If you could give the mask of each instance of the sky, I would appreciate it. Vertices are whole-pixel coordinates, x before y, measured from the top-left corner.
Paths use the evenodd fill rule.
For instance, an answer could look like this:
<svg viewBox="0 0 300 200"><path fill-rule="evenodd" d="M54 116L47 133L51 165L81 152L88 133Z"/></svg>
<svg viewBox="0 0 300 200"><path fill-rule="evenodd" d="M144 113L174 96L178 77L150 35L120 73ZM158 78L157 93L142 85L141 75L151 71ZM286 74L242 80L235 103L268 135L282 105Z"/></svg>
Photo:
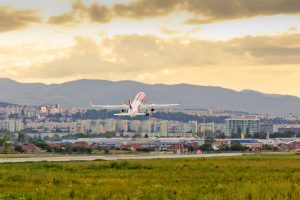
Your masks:
<svg viewBox="0 0 300 200"><path fill-rule="evenodd" d="M13 79L22 82L60 83L80 79L131 80L147 83L161 83L170 84L185 83L201 85L219 86L236 90L250 89L268 93L287 94L300 96L300 88L298 82L300 78L300 0L294 0L21 0L0 0L0 77Z"/></svg>

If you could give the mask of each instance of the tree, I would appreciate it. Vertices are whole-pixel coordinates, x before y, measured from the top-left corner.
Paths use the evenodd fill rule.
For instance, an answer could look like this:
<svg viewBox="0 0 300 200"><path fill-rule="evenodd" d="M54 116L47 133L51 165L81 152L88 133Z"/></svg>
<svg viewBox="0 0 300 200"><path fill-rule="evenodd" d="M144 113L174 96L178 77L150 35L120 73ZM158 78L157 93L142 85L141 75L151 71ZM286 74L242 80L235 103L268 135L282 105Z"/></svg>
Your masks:
<svg viewBox="0 0 300 200"><path fill-rule="evenodd" d="M55 132L58 133L62 133L63 131L59 128L55 128Z"/></svg>
<svg viewBox="0 0 300 200"><path fill-rule="evenodd" d="M242 132L241 126L238 126L237 130L237 134L240 136Z"/></svg>
<svg viewBox="0 0 300 200"><path fill-rule="evenodd" d="M230 151L230 146L227 144L221 144L219 147L219 151Z"/></svg>
<svg viewBox="0 0 300 200"><path fill-rule="evenodd" d="M213 136L213 132L210 130L205 130L204 132L204 136L207 137L212 137Z"/></svg>
<svg viewBox="0 0 300 200"><path fill-rule="evenodd" d="M149 138L148 134L146 133L144 137L145 138Z"/></svg>
<svg viewBox="0 0 300 200"><path fill-rule="evenodd" d="M245 138L252 138L252 135L249 133L248 132L245 136Z"/></svg>
<svg viewBox="0 0 300 200"><path fill-rule="evenodd" d="M232 144L231 145L230 149L233 151L243 151L247 150L247 147L246 147L242 145L241 145L239 141L234 141L230 143Z"/></svg>
<svg viewBox="0 0 300 200"><path fill-rule="evenodd" d="M247 126L246 133L246 135L250 134L250 130L249 126Z"/></svg>
<svg viewBox="0 0 300 200"><path fill-rule="evenodd" d="M3 138L0 138L0 147L4 146L2 145L7 141Z"/></svg>
<svg viewBox="0 0 300 200"><path fill-rule="evenodd" d="M234 134L231 134L231 138L240 138L241 134L236 133L232 133Z"/></svg>
<svg viewBox="0 0 300 200"><path fill-rule="evenodd" d="M55 153L63 153L64 151L62 147L54 147L53 150Z"/></svg>
<svg viewBox="0 0 300 200"><path fill-rule="evenodd" d="M29 141L29 137L25 134L23 133L19 133L18 136L18 140L17 138L18 142L24 143Z"/></svg>
<svg viewBox="0 0 300 200"><path fill-rule="evenodd" d="M109 154L109 149L105 149L104 152L104 154Z"/></svg>
<svg viewBox="0 0 300 200"><path fill-rule="evenodd" d="M273 151L277 151L278 149L278 147L272 145L264 144L262 146L262 150Z"/></svg>
<svg viewBox="0 0 300 200"><path fill-rule="evenodd" d="M217 131L216 136L216 138L226 138L226 137L225 133L221 132L222 131Z"/></svg>
<svg viewBox="0 0 300 200"><path fill-rule="evenodd" d="M3 153L6 154L10 152L11 150L10 145L8 143L4 143L3 147L4 145L3 149Z"/></svg>
<svg viewBox="0 0 300 200"><path fill-rule="evenodd" d="M13 138L12 137L10 133L6 133L1 137L0 138L0 147L4 147L4 149L8 148L7 140L8 141L9 141Z"/></svg>
<svg viewBox="0 0 300 200"><path fill-rule="evenodd" d="M25 150L19 145L15 147L15 151L18 152L23 153Z"/></svg>
<svg viewBox="0 0 300 200"><path fill-rule="evenodd" d="M60 141L62 139L58 136L60 135L54 134L56 135L53 135L51 139L54 141Z"/></svg>
<svg viewBox="0 0 300 200"><path fill-rule="evenodd" d="M6 141L11 141L13 137L12 133L5 133L2 138Z"/></svg>
<svg viewBox="0 0 300 200"><path fill-rule="evenodd" d="M34 139L30 141L38 147L42 149L47 151L48 152L52 152L52 150L48 144L43 140L39 139Z"/></svg>
<svg viewBox="0 0 300 200"><path fill-rule="evenodd" d="M202 151L212 151L213 149L212 144L213 146L214 140L212 137L207 137L209 138L205 139L204 144L200 147Z"/></svg>
<svg viewBox="0 0 300 200"><path fill-rule="evenodd" d="M268 134L265 132L257 132L259 133L254 133L253 137L256 138L262 139L266 139Z"/></svg>
<svg viewBox="0 0 300 200"><path fill-rule="evenodd" d="M288 131L283 133L279 132L276 132L272 134L270 134L270 138L291 138L296 136L296 133L291 131Z"/></svg>
<svg viewBox="0 0 300 200"><path fill-rule="evenodd" d="M135 133L133 137L134 138L141 138L141 134L139 133Z"/></svg>

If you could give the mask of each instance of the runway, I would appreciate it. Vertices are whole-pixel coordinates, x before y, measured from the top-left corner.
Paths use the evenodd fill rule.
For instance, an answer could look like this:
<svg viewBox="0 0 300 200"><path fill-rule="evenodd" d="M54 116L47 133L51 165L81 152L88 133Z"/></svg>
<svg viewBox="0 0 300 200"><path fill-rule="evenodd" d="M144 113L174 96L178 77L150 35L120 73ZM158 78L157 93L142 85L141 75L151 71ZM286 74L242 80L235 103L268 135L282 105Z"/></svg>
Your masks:
<svg viewBox="0 0 300 200"><path fill-rule="evenodd" d="M0 158L0 163L15 163L34 162L40 162L44 161L53 162L77 161L88 161L103 160L107 161L112 160L129 160L150 159L168 159L189 158L193 158L224 157L241 156L244 154L240 153L220 153L218 154L206 154L184 155L177 154L159 155L150 155L152 154L146 155L118 155L96 156L74 156L52 157L42 157L20 158Z"/></svg>

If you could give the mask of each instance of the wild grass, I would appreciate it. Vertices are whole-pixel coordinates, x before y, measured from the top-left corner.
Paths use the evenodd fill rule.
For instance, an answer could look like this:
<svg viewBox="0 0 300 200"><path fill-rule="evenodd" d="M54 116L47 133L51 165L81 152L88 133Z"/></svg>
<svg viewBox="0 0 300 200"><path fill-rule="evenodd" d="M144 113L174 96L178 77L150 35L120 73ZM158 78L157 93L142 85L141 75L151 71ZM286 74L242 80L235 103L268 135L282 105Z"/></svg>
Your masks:
<svg viewBox="0 0 300 200"><path fill-rule="evenodd" d="M238 157L183 159L132 160L126 161L61 162L20 163L0 164L0 199L122 199L248 199L300 199L300 155L251 155Z"/></svg>

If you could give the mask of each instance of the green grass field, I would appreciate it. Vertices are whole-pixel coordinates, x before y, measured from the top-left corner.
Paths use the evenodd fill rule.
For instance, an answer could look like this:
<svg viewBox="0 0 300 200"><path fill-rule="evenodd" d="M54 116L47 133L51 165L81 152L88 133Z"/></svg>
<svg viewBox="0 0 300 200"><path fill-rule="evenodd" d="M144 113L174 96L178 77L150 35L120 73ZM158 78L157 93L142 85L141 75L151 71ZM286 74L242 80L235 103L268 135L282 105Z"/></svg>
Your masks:
<svg viewBox="0 0 300 200"><path fill-rule="evenodd" d="M300 199L300 155L250 155L250 156L219 158L146 160L118 161L69 162L51 162L4 164L0 164L0 199L115 199L250 199Z"/></svg>

